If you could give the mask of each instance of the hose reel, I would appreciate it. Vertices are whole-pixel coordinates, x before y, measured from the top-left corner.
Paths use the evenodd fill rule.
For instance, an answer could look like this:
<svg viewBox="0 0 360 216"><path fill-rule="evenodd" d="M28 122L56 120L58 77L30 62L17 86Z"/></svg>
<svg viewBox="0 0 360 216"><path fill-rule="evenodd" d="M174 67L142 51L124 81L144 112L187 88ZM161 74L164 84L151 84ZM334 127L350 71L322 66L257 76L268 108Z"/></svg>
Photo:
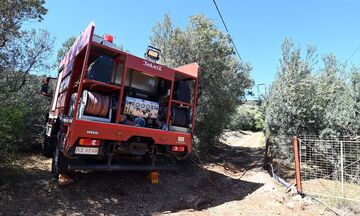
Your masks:
<svg viewBox="0 0 360 216"><path fill-rule="evenodd" d="M82 101L85 105L84 115L85 114L94 116L105 117L108 115L108 114L110 106L110 96L103 95L98 93L90 92L86 90L85 90L82 95Z"/></svg>
<svg viewBox="0 0 360 216"><path fill-rule="evenodd" d="M112 113L111 104L112 104L110 96L84 90L81 97L80 101L79 118L91 120L94 120L106 122L110 122Z"/></svg>

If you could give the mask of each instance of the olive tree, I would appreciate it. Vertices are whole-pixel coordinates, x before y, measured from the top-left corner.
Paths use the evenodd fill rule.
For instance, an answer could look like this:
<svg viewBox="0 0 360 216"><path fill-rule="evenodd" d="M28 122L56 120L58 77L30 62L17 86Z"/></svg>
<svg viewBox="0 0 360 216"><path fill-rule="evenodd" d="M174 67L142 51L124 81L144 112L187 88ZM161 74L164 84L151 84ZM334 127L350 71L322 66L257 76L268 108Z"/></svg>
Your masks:
<svg viewBox="0 0 360 216"><path fill-rule="evenodd" d="M169 15L165 15L162 23L157 23L153 28L153 33L150 39L152 45L162 50L161 62L171 67L175 67L194 62L198 63L200 67L200 71L198 103L196 119L195 135L200 139L201 147L207 147L215 140L230 123L230 119L237 106L245 96L245 91L254 84L250 77L251 65L240 63L235 54L228 35L215 26L213 21L201 14L190 17L190 21L185 30L173 25Z"/></svg>
<svg viewBox="0 0 360 216"><path fill-rule="evenodd" d="M282 56L280 60L280 65L277 76L271 87L266 99L264 110L264 122L266 135L273 144L276 156L292 159L291 136L304 134L316 135L322 137L351 136L355 136L359 135L359 95L358 91L360 84L359 71L355 66L350 74L346 69L346 65L337 60L333 54L323 56L321 60L322 65L316 65L319 61L314 48L309 46L306 50L305 55L301 53L301 49L295 47L291 40L286 39L282 46Z"/></svg>

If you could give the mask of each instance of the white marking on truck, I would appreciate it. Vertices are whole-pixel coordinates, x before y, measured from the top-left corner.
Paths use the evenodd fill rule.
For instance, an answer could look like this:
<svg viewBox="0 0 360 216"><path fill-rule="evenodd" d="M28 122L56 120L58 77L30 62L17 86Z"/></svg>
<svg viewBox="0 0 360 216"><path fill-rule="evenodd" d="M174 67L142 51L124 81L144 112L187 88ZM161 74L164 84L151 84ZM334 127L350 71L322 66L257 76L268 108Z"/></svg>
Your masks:
<svg viewBox="0 0 360 216"><path fill-rule="evenodd" d="M183 143L185 141L185 137L179 136L177 140L179 142Z"/></svg>
<svg viewBox="0 0 360 216"><path fill-rule="evenodd" d="M97 131L87 130L86 133L89 134L93 135L97 135L100 133Z"/></svg>
<svg viewBox="0 0 360 216"><path fill-rule="evenodd" d="M152 68L156 70L162 71L162 66L154 64L150 62L143 60L143 64L144 66Z"/></svg>
<svg viewBox="0 0 360 216"><path fill-rule="evenodd" d="M86 147L76 147L75 150L75 154L91 155L97 155L99 150L98 148Z"/></svg>

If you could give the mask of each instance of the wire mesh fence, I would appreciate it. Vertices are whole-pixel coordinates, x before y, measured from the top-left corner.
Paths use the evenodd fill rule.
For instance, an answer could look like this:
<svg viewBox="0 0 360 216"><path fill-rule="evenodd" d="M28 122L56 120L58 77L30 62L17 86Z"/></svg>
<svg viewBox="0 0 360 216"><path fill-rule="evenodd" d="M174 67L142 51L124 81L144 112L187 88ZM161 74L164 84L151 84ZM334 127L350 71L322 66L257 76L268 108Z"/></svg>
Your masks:
<svg viewBox="0 0 360 216"><path fill-rule="evenodd" d="M303 190L304 194L309 194L317 196L325 201L325 202L339 206L345 206L351 208L360 208L360 140L352 140L346 137L326 139L320 138L316 136L303 136L299 138L299 150L301 174Z"/></svg>

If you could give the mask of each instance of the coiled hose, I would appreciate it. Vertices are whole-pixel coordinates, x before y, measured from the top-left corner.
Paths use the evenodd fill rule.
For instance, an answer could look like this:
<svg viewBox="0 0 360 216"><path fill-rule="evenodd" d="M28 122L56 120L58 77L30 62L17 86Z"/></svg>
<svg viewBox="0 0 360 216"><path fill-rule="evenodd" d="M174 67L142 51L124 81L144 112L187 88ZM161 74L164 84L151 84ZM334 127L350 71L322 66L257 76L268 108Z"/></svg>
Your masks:
<svg viewBox="0 0 360 216"><path fill-rule="evenodd" d="M109 96L96 93L85 90L82 95L83 99L86 102L85 107L85 111L84 109L85 114L94 116L105 117L107 116L109 111L110 105L110 98Z"/></svg>

